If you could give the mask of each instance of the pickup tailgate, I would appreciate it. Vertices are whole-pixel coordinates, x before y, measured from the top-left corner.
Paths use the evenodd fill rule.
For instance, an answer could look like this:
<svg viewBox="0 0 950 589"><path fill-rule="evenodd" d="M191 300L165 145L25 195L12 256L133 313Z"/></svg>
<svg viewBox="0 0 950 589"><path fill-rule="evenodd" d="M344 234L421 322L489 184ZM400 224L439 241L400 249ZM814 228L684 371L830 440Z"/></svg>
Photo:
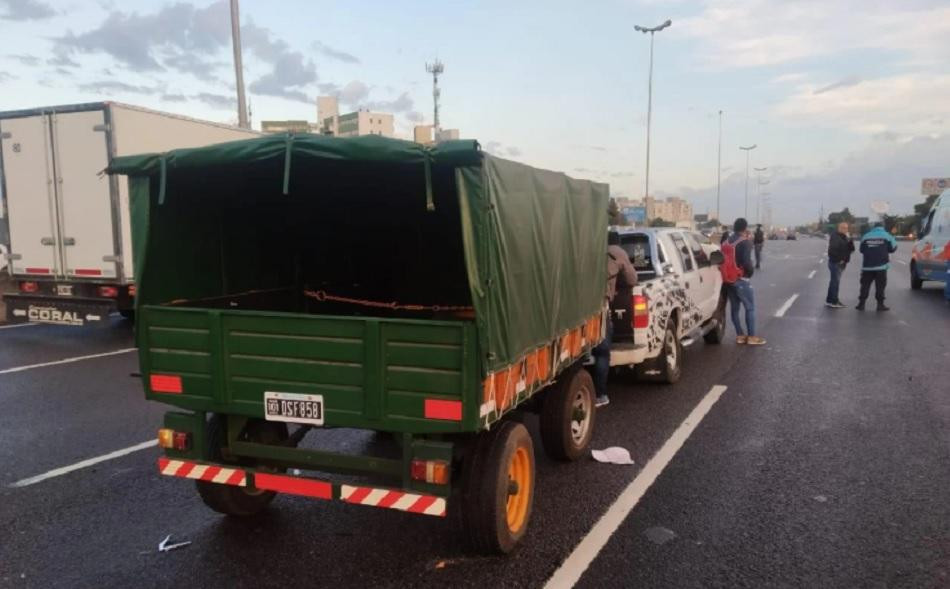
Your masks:
<svg viewBox="0 0 950 589"><path fill-rule="evenodd" d="M264 392L278 392L323 395L326 426L349 427L417 433L475 431L478 421L478 376L475 328L472 323L303 315L296 314L145 306L139 310L137 339L147 398L194 410L262 417Z"/></svg>

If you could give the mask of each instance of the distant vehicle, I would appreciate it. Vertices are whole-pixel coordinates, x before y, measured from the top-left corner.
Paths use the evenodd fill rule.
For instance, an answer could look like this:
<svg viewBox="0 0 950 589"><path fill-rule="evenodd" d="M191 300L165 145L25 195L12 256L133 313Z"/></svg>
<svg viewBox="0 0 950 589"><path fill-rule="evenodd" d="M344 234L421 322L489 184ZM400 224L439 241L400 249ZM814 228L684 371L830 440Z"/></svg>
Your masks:
<svg viewBox="0 0 950 589"><path fill-rule="evenodd" d="M131 317L135 293L129 185L102 173L115 156L147 152L164 152L177 147L195 147L259 135L252 131L111 102L103 102L0 112L0 175L7 204L9 231L7 259L18 292L4 294L7 321L51 323L77 326L102 322L115 310Z"/></svg>
<svg viewBox="0 0 950 589"><path fill-rule="evenodd" d="M620 289L612 303L613 339L610 365L632 367L638 376L672 384L679 379L682 371L683 344L692 340L692 335L702 335L708 343L720 343L725 332L725 307L719 305L722 281L718 266L724 260L718 247L696 232L674 228L632 229L617 228L621 246L628 254L638 274L638 285L632 289Z"/></svg>
<svg viewBox="0 0 950 589"><path fill-rule="evenodd" d="M786 240L797 240L797 236L796 233L792 232L787 235Z"/></svg>
<svg viewBox="0 0 950 589"><path fill-rule="evenodd" d="M938 281L946 283L950 280L948 268L950 261L950 191L945 191L936 201L925 219L917 240L913 247L910 268L911 288L915 290L921 289L925 280Z"/></svg>

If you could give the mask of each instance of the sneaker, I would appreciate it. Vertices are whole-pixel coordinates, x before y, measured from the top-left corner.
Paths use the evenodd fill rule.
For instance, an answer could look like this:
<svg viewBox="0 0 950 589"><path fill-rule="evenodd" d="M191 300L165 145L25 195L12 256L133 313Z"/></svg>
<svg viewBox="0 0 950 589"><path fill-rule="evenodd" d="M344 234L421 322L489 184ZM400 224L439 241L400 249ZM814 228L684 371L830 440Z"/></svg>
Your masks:
<svg viewBox="0 0 950 589"><path fill-rule="evenodd" d="M842 302L839 301L833 304L834 309L835 308L844 308L847 306L842 303Z"/></svg>
<svg viewBox="0 0 950 589"><path fill-rule="evenodd" d="M595 407L600 408L605 406L610 403L609 397L606 395L596 397L595 403Z"/></svg>
<svg viewBox="0 0 950 589"><path fill-rule="evenodd" d="M736 337L736 343L739 344L743 344L747 343L747 336L743 335L740 335Z"/></svg>
<svg viewBox="0 0 950 589"><path fill-rule="evenodd" d="M879 303L877 306L877 311L888 311L891 309L882 303Z"/></svg>
<svg viewBox="0 0 950 589"><path fill-rule="evenodd" d="M765 339L758 336L748 336L746 342L749 345L763 345L767 343Z"/></svg>
<svg viewBox="0 0 950 589"><path fill-rule="evenodd" d="M857 309L855 310L864 311L865 309L865 304L864 302L860 302L855 308Z"/></svg>
<svg viewBox="0 0 950 589"><path fill-rule="evenodd" d="M825 306L831 308L838 308L838 304L833 302L825 302Z"/></svg>

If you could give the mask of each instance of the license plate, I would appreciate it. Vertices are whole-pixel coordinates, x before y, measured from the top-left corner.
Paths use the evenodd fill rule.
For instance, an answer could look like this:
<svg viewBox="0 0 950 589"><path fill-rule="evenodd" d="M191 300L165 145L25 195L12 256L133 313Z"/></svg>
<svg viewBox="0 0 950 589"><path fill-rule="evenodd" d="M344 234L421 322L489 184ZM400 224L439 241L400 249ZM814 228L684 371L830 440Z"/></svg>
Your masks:
<svg viewBox="0 0 950 589"><path fill-rule="evenodd" d="M264 392L265 420L318 425L324 425L324 404L322 395L286 393L282 392Z"/></svg>
<svg viewBox="0 0 950 589"><path fill-rule="evenodd" d="M57 285L56 287L57 291L57 295L62 296L73 296L73 285Z"/></svg>

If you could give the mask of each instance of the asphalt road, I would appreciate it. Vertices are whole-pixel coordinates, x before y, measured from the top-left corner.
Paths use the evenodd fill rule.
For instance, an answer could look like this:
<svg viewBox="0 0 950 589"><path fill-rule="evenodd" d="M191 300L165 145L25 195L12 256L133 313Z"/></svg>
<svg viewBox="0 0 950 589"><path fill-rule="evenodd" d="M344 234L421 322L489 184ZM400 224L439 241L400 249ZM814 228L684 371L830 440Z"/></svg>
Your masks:
<svg viewBox="0 0 950 589"><path fill-rule="evenodd" d="M760 332L770 343L760 348L738 347L730 338L720 347L697 342L686 351L683 380L671 388L616 378L611 382L611 405L599 414L593 447L622 446L631 450L635 466L602 465L590 460L558 465L539 453L535 512L526 542L509 558L467 555L450 521L281 495L263 517L237 523L206 510L189 482L162 477L154 469L159 450L149 447L23 487L11 487L16 481L152 440L166 407L144 401L139 383L128 375L137 370L130 326L118 320L107 328L81 330L44 326L0 329L0 569L0 587L262 587L543 586L630 484L716 384L728 387L626 517L616 521L598 549L575 570L582 587L858 587L950 587L950 311L936 285L911 293L907 277L908 244L902 244L890 276L888 313L823 308L828 269L820 263L825 242L810 240L767 243L764 267L754 278ZM323 443L355 449L372 442L364 433L344 430L325 433ZM849 267L843 278L842 299L853 303L857 293L857 272ZM168 534L192 544L169 553L157 553L157 544ZM63 364L61 359L116 353ZM540 447L534 419L527 420Z"/></svg>

